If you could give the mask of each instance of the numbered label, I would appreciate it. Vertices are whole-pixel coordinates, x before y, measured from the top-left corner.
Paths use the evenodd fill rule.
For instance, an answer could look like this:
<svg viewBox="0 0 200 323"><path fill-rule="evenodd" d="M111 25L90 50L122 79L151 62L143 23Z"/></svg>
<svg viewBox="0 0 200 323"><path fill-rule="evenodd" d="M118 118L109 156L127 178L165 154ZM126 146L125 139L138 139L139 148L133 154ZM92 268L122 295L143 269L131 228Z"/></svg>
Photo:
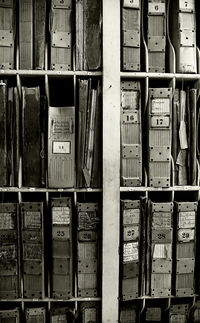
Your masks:
<svg viewBox="0 0 200 323"><path fill-rule="evenodd" d="M178 241L185 242L194 240L194 229L182 229L178 230Z"/></svg>
<svg viewBox="0 0 200 323"><path fill-rule="evenodd" d="M164 14L166 12L165 3L164 3L153 2L149 3L149 14Z"/></svg>
<svg viewBox="0 0 200 323"><path fill-rule="evenodd" d="M63 142L64 141L60 142L62 141L54 141L53 144L53 153L56 154L70 154L71 152L71 143L67 141Z"/></svg>
<svg viewBox="0 0 200 323"><path fill-rule="evenodd" d="M170 122L170 118L167 116L152 116L151 119L151 127L156 128L169 128Z"/></svg>
<svg viewBox="0 0 200 323"><path fill-rule="evenodd" d="M137 111L133 112L133 111L129 112L123 112L123 118L122 122L125 124L133 124L138 123L138 115Z"/></svg>
<svg viewBox="0 0 200 323"><path fill-rule="evenodd" d="M124 8L125 7L134 8L139 8L139 0L124 0L123 3Z"/></svg>
<svg viewBox="0 0 200 323"><path fill-rule="evenodd" d="M139 237L139 227L137 226L125 226L124 229L124 241L135 240L137 240Z"/></svg>
<svg viewBox="0 0 200 323"><path fill-rule="evenodd" d="M184 1L186 0L179 0L179 9L185 11L183 10L189 11L193 11L195 9L195 5L194 0Z"/></svg>

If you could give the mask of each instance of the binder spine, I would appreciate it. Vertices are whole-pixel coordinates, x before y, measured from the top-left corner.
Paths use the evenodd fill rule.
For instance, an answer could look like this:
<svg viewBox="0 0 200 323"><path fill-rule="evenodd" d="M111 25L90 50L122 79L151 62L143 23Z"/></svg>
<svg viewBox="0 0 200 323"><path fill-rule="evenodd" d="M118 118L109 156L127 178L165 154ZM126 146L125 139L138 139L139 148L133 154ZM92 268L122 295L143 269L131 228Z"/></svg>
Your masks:
<svg viewBox="0 0 200 323"><path fill-rule="evenodd" d="M172 228L173 226L172 221L173 203L155 203L151 202L151 238L150 236L151 250L150 254L151 256L151 266L150 264L151 271L150 294L155 297L168 297L171 295L172 275L172 238L173 240Z"/></svg>
<svg viewBox="0 0 200 323"><path fill-rule="evenodd" d="M44 298L44 247L43 224L43 203L39 202L23 202L21 205L21 213L22 233L21 231L22 239L22 249L23 271L23 298Z"/></svg>
<svg viewBox="0 0 200 323"><path fill-rule="evenodd" d="M14 60L15 38L15 21L14 16L15 4L15 0L10 0L12 1L5 1L7 2L2 1L0 4L0 31L1 35L0 42L0 68L8 70L9 69L13 69L14 67Z"/></svg>
<svg viewBox="0 0 200 323"><path fill-rule="evenodd" d="M169 323L183 323L188 322L189 316L189 304L174 304L176 305L171 305L169 311Z"/></svg>
<svg viewBox="0 0 200 323"><path fill-rule="evenodd" d="M33 308L26 308L25 311L26 323L33 323L31 322L40 323L46 323L46 309L44 307L40 307L36 308L37 307Z"/></svg>
<svg viewBox="0 0 200 323"><path fill-rule="evenodd" d="M72 203L71 198L53 198L51 202L52 222L52 297L56 299L68 299L72 297L73 291L73 276L72 243Z"/></svg>
<svg viewBox="0 0 200 323"><path fill-rule="evenodd" d="M195 258L196 226L197 206L198 202L176 202L176 216L177 220L176 231L176 292L176 296L182 297L189 296L193 296L195 292L194 280L195 262Z"/></svg>
<svg viewBox="0 0 200 323"><path fill-rule="evenodd" d="M46 21L46 0L34 0L34 68L38 70L42 70L44 69L45 59L45 41Z"/></svg>
<svg viewBox="0 0 200 323"><path fill-rule="evenodd" d="M18 208L17 204L13 203L2 203L0 206L0 257L1 261L0 266L0 299L17 299L20 295L19 255L18 232ZM7 312L0 312L0 319L2 314Z"/></svg>
<svg viewBox="0 0 200 323"><path fill-rule="evenodd" d="M126 81L122 81L121 86L121 151L121 182L122 186L141 186L142 182L142 138L141 131L142 133L141 124L141 105L140 86L140 82Z"/></svg>
<svg viewBox="0 0 200 323"><path fill-rule="evenodd" d="M95 297L98 295L100 287L99 280L100 275L99 266L100 262L99 255L99 226L100 222L99 211L99 205L96 203L78 203L77 206L78 217L77 248L77 256L78 262L77 266L78 286L78 297Z"/></svg>
<svg viewBox="0 0 200 323"><path fill-rule="evenodd" d="M141 236L141 206L139 200L131 201L126 200L122 202L123 232L123 237L122 248L123 252L122 261L122 301L132 300L136 298L140 295L140 287L141 283L140 281L141 277L139 260L141 260L141 243L142 245Z"/></svg>
<svg viewBox="0 0 200 323"><path fill-rule="evenodd" d="M170 187L171 163L171 148L172 126L172 88L155 88L153 89L149 89L149 103L148 110L149 108L148 118L149 116L148 125L148 163L149 185L152 187Z"/></svg>
<svg viewBox="0 0 200 323"><path fill-rule="evenodd" d="M137 0L131 1L123 0L122 9L122 60L123 70L134 71L140 71L141 69L140 53L141 41L141 35L140 31L141 21L141 0Z"/></svg>
<svg viewBox="0 0 200 323"><path fill-rule="evenodd" d="M48 186L51 187L62 187L60 188L74 187L75 183L75 107L49 107L48 122Z"/></svg>
<svg viewBox="0 0 200 323"><path fill-rule="evenodd" d="M40 110L40 88L36 87L32 88L24 87L22 89L22 124L23 122L22 131L22 135L23 149L22 153L23 175L23 185L29 187L39 187L41 184L41 134L40 119L41 115Z"/></svg>
<svg viewBox="0 0 200 323"><path fill-rule="evenodd" d="M148 47L149 67L149 72L165 72L165 64L166 42L166 0L148 0L148 20L147 43Z"/></svg>
<svg viewBox="0 0 200 323"><path fill-rule="evenodd" d="M50 34L51 38L50 57L50 69L55 70L72 70L72 0L62 1L52 0L51 14L50 19Z"/></svg>
<svg viewBox="0 0 200 323"><path fill-rule="evenodd" d="M67 323L69 319L71 321L69 322L74 322L74 316L72 312L72 311L68 310L70 309L66 307L55 307L51 309L50 314L50 323L58 323L60 322Z"/></svg>
<svg viewBox="0 0 200 323"><path fill-rule="evenodd" d="M1 135L0 146L0 155L1 159L0 176L0 186L7 186L8 182L7 165L7 119L7 85L1 81L0 84L0 131Z"/></svg>
<svg viewBox="0 0 200 323"><path fill-rule="evenodd" d="M11 322L20 323L20 312L19 308L15 308L15 309L4 310L0 310L0 320L7 322Z"/></svg>
<svg viewBox="0 0 200 323"><path fill-rule="evenodd" d="M33 69L33 0L20 0L19 3L19 65L20 69Z"/></svg>

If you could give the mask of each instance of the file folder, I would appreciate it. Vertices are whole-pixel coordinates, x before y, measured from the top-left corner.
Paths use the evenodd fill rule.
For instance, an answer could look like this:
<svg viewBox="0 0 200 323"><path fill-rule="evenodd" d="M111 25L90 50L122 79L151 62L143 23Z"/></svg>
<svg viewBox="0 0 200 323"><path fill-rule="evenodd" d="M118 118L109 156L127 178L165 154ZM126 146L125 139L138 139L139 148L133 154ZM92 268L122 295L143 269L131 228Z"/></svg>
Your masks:
<svg viewBox="0 0 200 323"><path fill-rule="evenodd" d="M50 187L63 188L74 187L75 183L75 107L49 107L48 112L48 186Z"/></svg>
<svg viewBox="0 0 200 323"><path fill-rule="evenodd" d="M33 69L33 0L19 0L19 68L22 69Z"/></svg>
<svg viewBox="0 0 200 323"><path fill-rule="evenodd" d="M195 291L194 275L195 267L195 258L196 254L195 250L196 238L196 224L197 208L198 202L175 202L176 210L176 217L177 221L176 226L176 296L182 297L185 296L190 296L194 295Z"/></svg>
<svg viewBox="0 0 200 323"><path fill-rule="evenodd" d="M122 203L122 229L123 233L122 244L122 254L123 252L122 261L122 300L126 301L134 299L138 297L142 291L141 285L142 249L142 223L141 208L141 204L140 200L123 200Z"/></svg>
<svg viewBox="0 0 200 323"><path fill-rule="evenodd" d="M142 182L142 138L141 131L142 133L141 120L141 91L139 82L127 81L122 81L121 86L121 146L121 186L141 186Z"/></svg>
<svg viewBox="0 0 200 323"><path fill-rule="evenodd" d="M15 0L10 0L6 1L1 1L0 4L0 28L1 32L0 43L0 68L8 70L9 69L14 69L15 65L15 61L14 57L15 51L15 32L16 34L15 25L15 18L16 4Z"/></svg>
<svg viewBox="0 0 200 323"><path fill-rule="evenodd" d="M149 91L148 118L148 167L149 185L152 187L170 187L171 169L171 149L172 127L172 88L150 88Z"/></svg>
<svg viewBox="0 0 200 323"><path fill-rule="evenodd" d="M50 48L50 69L55 70L72 70L72 0L62 1L52 0L51 6L50 21L50 35L51 39Z"/></svg>
<svg viewBox="0 0 200 323"><path fill-rule="evenodd" d="M1 258L0 267L0 299L16 299L20 297L20 282L19 259L19 247L20 249L18 230L19 230L18 207L17 203L1 203L0 206L0 260ZM7 312L0 313L0 318L2 314ZM13 317L17 316L15 311L15 315Z"/></svg>
<svg viewBox="0 0 200 323"><path fill-rule="evenodd" d="M101 68L101 55L102 57L101 48L102 42L101 23L102 19L101 14L101 1L97 0L77 0L76 3L76 70L97 70Z"/></svg>
<svg viewBox="0 0 200 323"><path fill-rule="evenodd" d="M71 198L65 197L61 198L53 198L51 201L52 227L52 286L51 293L53 298L58 299L68 299L72 297L73 293L73 271L72 248L73 244L72 239L72 203Z"/></svg>
<svg viewBox="0 0 200 323"><path fill-rule="evenodd" d="M176 55L176 73L197 73L197 68L196 45L196 21L195 0L188 1L176 0L172 2L171 13L172 17L171 24L170 22L171 28L171 36Z"/></svg>
<svg viewBox="0 0 200 323"><path fill-rule="evenodd" d="M122 4L122 60L123 70L134 71L140 71L141 67L140 57L141 37L140 31L141 29L141 0L134 1L130 1L124 0Z"/></svg>
<svg viewBox="0 0 200 323"><path fill-rule="evenodd" d="M96 203L77 203L78 222L77 243L77 263L78 297L94 297L98 296L100 288L100 284L99 277L100 272L99 245L99 226L100 222L99 211L99 205Z"/></svg>
<svg viewBox="0 0 200 323"><path fill-rule="evenodd" d="M165 60L166 58L166 1L160 0L148 0L148 27L147 36L148 56L149 68L149 72L165 72L166 68Z"/></svg>
<svg viewBox="0 0 200 323"><path fill-rule="evenodd" d="M23 185L27 187L37 187L41 186L41 116L40 87L23 87L22 90L22 158L23 180Z"/></svg>
<svg viewBox="0 0 200 323"><path fill-rule="evenodd" d="M44 250L43 217L43 202L21 202L21 218L22 228L21 232L22 246L22 257L23 290L23 297L29 299L35 298L37 299L44 298Z"/></svg>
<svg viewBox="0 0 200 323"><path fill-rule="evenodd" d="M157 203L151 202L151 211L149 227L150 231L149 233L150 235L149 240L151 245L149 255L151 259L149 260L151 270L150 279L150 295L156 297L168 297L171 295L172 285L172 257L173 221L172 217L173 211L173 203Z"/></svg>

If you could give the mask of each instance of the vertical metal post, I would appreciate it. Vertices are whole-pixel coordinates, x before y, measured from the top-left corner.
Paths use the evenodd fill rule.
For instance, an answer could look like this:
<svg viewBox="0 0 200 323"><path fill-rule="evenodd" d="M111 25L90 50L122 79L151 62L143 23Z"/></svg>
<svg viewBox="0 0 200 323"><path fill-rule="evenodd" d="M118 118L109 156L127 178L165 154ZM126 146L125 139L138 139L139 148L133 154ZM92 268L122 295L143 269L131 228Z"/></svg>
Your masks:
<svg viewBox="0 0 200 323"><path fill-rule="evenodd" d="M118 322L118 305L119 283L119 246L120 200L120 0L103 0L103 261L102 296L102 323L113 323Z"/></svg>

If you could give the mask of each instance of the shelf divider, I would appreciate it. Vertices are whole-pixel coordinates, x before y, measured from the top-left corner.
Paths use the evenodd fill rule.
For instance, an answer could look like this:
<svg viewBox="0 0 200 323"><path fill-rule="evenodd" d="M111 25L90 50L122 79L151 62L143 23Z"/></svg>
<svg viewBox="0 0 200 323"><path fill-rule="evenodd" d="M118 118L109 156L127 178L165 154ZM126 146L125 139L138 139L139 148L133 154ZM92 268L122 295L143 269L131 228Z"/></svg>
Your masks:
<svg viewBox="0 0 200 323"><path fill-rule="evenodd" d="M120 194L120 0L103 0L103 264L102 287L102 322L106 323L110 322L114 323L118 322L118 310L119 278L119 252Z"/></svg>

